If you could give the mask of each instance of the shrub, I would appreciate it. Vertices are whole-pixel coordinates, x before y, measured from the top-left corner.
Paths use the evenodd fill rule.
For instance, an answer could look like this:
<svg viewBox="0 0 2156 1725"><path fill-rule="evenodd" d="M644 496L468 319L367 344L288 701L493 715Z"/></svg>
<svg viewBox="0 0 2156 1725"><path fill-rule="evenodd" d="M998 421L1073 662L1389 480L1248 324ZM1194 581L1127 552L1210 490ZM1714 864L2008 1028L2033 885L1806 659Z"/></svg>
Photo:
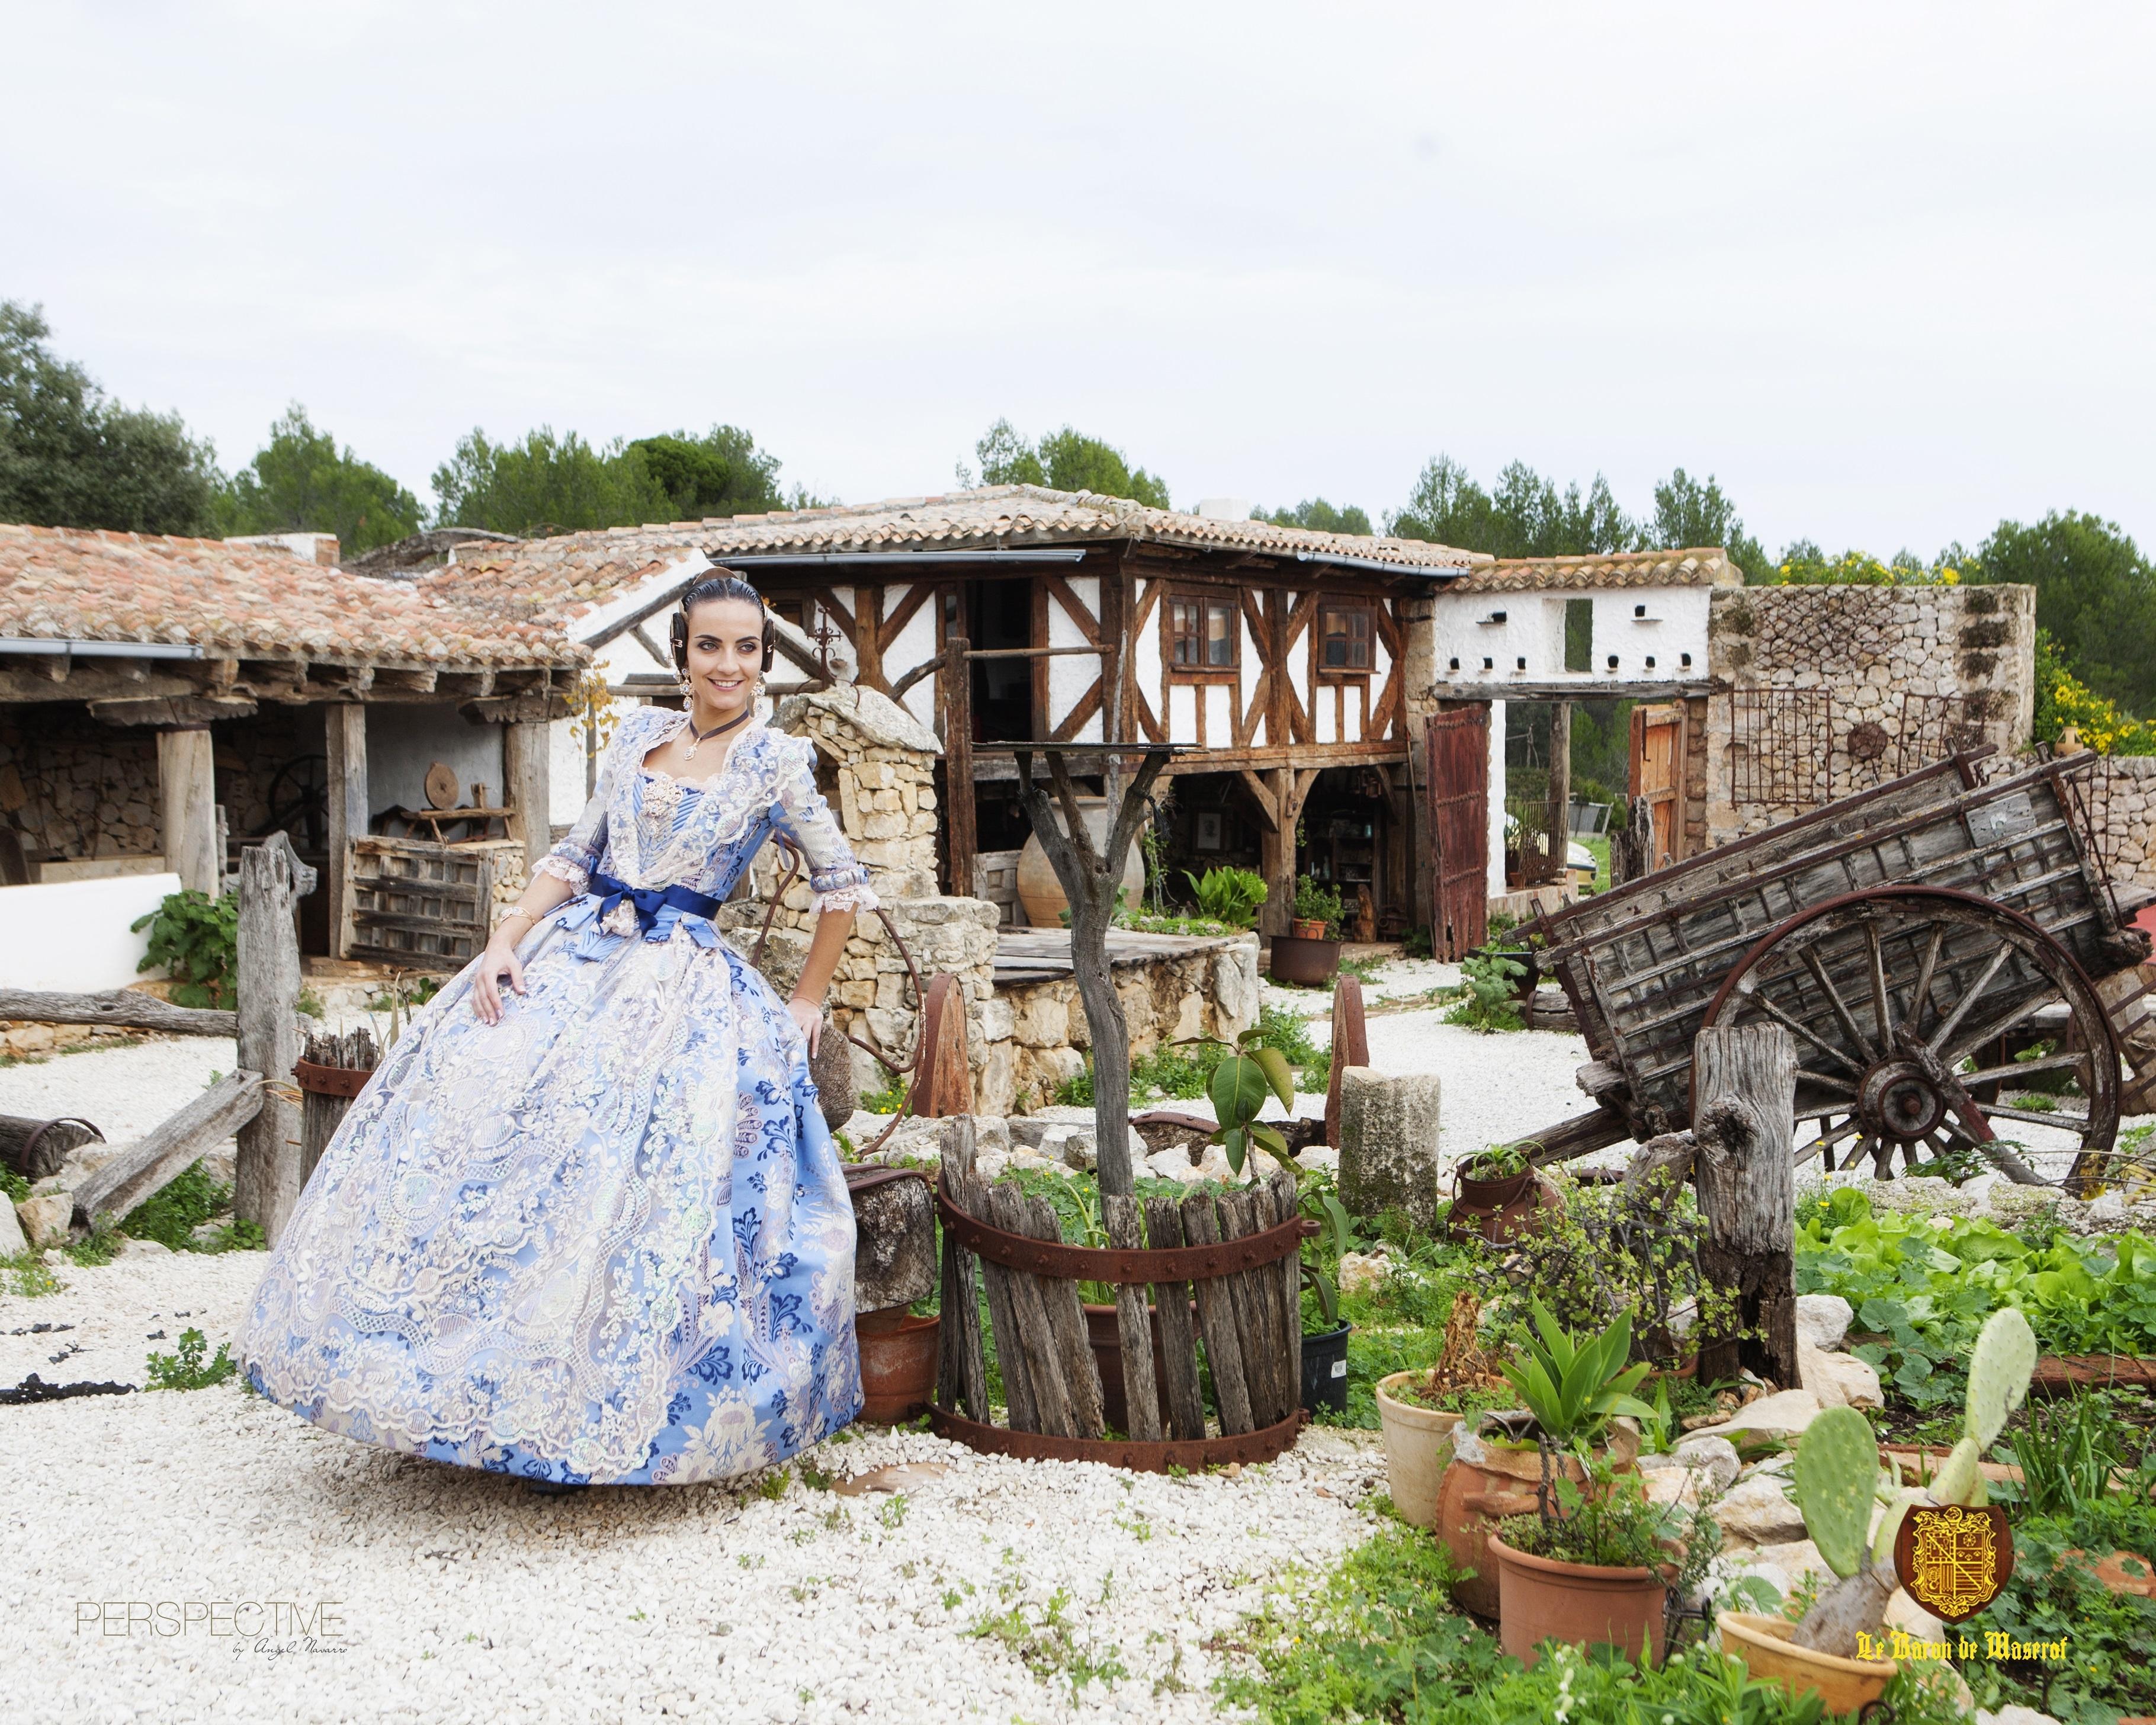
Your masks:
<svg viewBox="0 0 2156 1725"><path fill-rule="evenodd" d="M1199 907L1204 915L1240 930L1254 927L1256 908L1266 901L1269 890L1262 876L1253 871L1226 865L1209 868L1203 879L1183 870L1195 893Z"/></svg>
<svg viewBox="0 0 2156 1725"><path fill-rule="evenodd" d="M159 908L132 922L131 932L150 928L147 951L137 967L139 972L164 965L172 980L172 1001L181 1006L229 1010L236 1007L238 898L224 893L213 899L198 889L189 888L165 896Z"/></svg>

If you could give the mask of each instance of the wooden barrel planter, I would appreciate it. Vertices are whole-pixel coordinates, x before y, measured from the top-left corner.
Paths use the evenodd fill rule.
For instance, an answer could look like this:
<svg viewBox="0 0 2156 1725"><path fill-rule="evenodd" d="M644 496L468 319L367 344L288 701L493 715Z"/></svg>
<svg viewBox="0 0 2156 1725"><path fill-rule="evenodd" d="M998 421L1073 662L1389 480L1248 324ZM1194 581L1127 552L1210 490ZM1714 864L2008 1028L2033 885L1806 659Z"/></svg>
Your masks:
<svg viewBox="0 0 2156 1725"><path fill-rule="evenodd" d="M937 1207L943 1229L940 1370L930 1424L937 1434L983 1452L1031 1459L1091 1461L1150 1472L1269 1460L1291 1447L1305 1418L1301 1404L1300 1244L1317 1227L1300 1214L1291 1175L1224 1193L1204 1188L1181 1201L1102 1194L1108 1249L1065 1245L1052 1205L1009 1186L988 1184L974 1173L970 1117L959 1117L944 1158ZM1079 1290L1081 1281L1115 1285L1127 1436L1110 1437L1105 1389ZM1004 1392L1007 1425L993 1423L978 1289L983 1285ZM1209 1422L1198 1363L1202 1343L1215 1392Z"/></svg>
<svg viewBox="0 0 2156 1725"><path fill-rule="evenodd" d="M354 1100L371 1077L380 1057L370 1030L363 1027L338 1035L310 1033L292 1073L301 1096L301 1128L300 1184L303 1189Z"/></svg>

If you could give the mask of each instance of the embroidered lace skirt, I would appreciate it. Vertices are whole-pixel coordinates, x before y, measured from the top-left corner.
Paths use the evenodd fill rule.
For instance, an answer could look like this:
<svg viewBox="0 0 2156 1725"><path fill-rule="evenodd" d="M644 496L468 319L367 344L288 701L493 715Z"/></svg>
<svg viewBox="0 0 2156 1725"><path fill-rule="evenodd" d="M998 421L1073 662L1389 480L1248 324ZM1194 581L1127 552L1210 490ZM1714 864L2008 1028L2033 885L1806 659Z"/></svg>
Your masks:
<svg viewBox="0 0 2156 1725"><path fill-rule="evenodd" d="M854 1219L836 1150L818 1108L801 1037L770 985L731 948L674 938L608 937L599 957L580 957L561 931L544 923L525 940L526 993L505 991L502 1018L488 1026L471 1011L470 965L416 1014L340 1124L272 1254L237 1348L245 1377L262 1394L329 1430L418 1456L555 1481L656 1484L719 1480L776 1463L851 1421L862 1403L853 1319Z"/></svg>

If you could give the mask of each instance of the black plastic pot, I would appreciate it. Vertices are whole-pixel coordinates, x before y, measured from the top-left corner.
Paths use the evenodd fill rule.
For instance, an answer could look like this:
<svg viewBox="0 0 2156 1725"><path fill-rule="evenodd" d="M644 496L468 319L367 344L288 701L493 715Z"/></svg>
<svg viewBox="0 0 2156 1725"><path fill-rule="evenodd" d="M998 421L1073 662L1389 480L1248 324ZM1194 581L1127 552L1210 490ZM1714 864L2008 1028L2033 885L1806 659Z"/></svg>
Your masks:
<svg viewBox="0 0 2156 1725"><path fill-rule="evenodd" d="M1353 1325L1343 1322L1334 1330L1319 1333L1306 1332L1301 1339L1301 1407L1313 1414L1322 1409L1345 1413L1348 1399L1347 1341Z"/></svg>

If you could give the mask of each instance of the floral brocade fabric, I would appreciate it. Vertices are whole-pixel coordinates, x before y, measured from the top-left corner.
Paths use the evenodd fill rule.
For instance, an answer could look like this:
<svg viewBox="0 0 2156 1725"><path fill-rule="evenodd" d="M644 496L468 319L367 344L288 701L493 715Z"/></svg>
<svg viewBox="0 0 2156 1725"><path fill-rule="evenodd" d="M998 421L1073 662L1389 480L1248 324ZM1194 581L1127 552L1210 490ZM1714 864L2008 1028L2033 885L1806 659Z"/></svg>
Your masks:
<svg viewBox="0 0 2156 1725"><path fill-rule="evenodd" d="M772 987L700 916L671 906L645 927L626 898L603 917L593 874L639 889L683 885L722 900L774 830L803 853L824 908L872 907L875 899L814 783L808 743L759 726L741 737L718 775L701 784L647 770L643 758L683 722L680 713L639 707L623 719L585 814L542 865L578 890L519 943L526 992L504 988L501 1020L488 1026L471 1009L474 960L417 1012L354 1101L300 1194L243 1325L238 1351L247 1379L265 1397L342 1435L437 1461L571 1483L680 1483L723 1479L779 1462L852 1420L862 1404L853 1307L855 1222L836 1149L819 1110L803 1037Z"/></svg>

